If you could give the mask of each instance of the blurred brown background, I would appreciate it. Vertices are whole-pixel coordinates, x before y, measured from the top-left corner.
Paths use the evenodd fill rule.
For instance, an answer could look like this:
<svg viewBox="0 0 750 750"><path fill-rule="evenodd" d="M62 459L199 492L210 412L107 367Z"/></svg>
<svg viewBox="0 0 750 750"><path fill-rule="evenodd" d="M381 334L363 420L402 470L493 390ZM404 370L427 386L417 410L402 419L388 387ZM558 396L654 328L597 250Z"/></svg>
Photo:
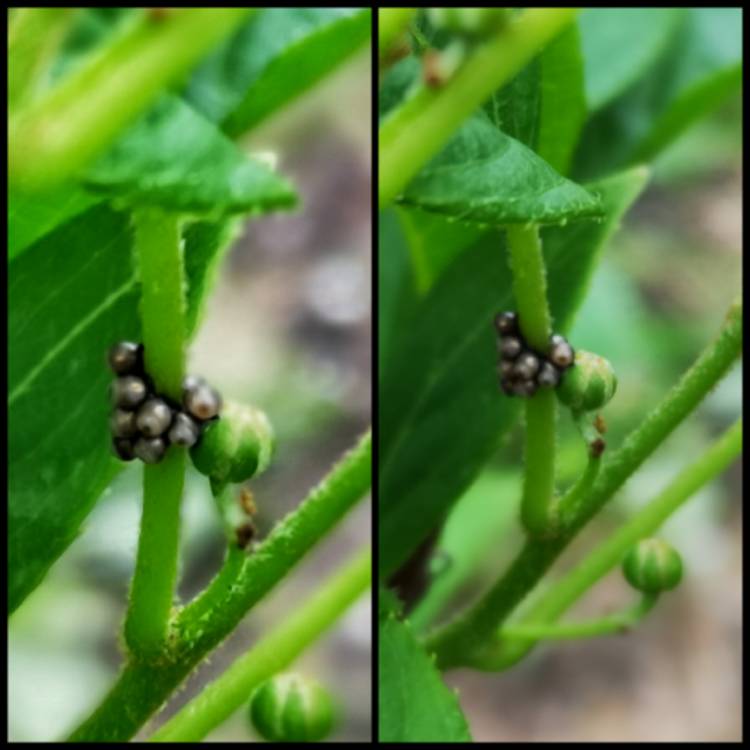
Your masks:
<svg viewBox="0 0 750 750"><path fill-rule="evenodd" d="M369 48L257 131L245 145L252 152L273 152L280 171L294 179L303 201L298 212L250 221L226 258L199 334L191 349L189 370L204 375L229 398L253 402L267 411L277 433L277 457L268 473L250 483L259 508L261 533L294 507L371 422L371 72ZM10 622L9 681L14 687L9 699L11 741L53 741L75 726L96 704L115 677L121 658L117 642L134 560L140 512L139 467L127 467L97 506L81 536ZM362 502L242 624L152 725L156 727L279 621L371 538L371 504ZM363 597L333 629L302 656L296 667L325 683L343 706L342 722L331 741L368 741L371 736L371 625L369 597ZM181 595L190 597L206 583L219 566L223 548L222 533L205 478L193 473L188 479L184 506ZM255 739L241 711L210 735L207 741L249 741Z"/></svg>

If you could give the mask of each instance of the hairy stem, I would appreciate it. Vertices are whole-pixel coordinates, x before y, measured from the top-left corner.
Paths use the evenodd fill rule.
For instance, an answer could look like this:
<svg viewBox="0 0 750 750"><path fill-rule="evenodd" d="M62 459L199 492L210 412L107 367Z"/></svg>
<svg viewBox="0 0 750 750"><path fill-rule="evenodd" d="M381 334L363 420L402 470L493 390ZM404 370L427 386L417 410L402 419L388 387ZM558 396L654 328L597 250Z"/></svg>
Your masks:
<svg viewBox="0 0 750 750"><path fill-rule="evenodd" d="M630 435L620 449L609 455L587 497L579 503L579 512L561 530L555 539L529 541L499 581L472 607L460 617L434 633L428 638L427 647L435 652L442 668L465 664L471 653L486 645L496 630L537 583L581 528L590 520L641 465L694 409L711 389L725 374L740 354L742 346L742 303L740 298L731 306L719 335L705 350L662 401ZM560 507L565 507L566 501L564 497Z"/></svg>
<svg viewBox="0 0 750 750"><path fill-rule="evenodd" d="M166 19L155 21L145 15L140 23L126 33L118 36L77 71L66 77L46 95L15 115L9 125L9 177L12 183L31 190L58 184L81 168L114 140L118 133L149 105L160 92L190 70L211 48L234 30L258 9L252 8L176 8Z"/></svg>
<svg viewBox="0 0 750 750"><path fill-rule="evenodd" d="M253 606L275 586L307 552L331 530L369 489L371 480L371 437L369 431L307 497L298 508L281 521L251 555L246 557L236 576L227 571L227 566L234 566L237 558L230 556L221 571L203 594L181 612L175 629L176 643L168 660L157 666L134 658L127 663L117 681L100 705L69 737L69 741L124 741L130 739L149 718L161 708L170 695L210 651L221 643Z"/></svg>
<svg viewBox="0 0 750 750"><path fill-rule="evenodd" d="M553 622L606 574L621 563L627 552L640 540L656 533L663 523L700 489L724 471L742 451L742 421L738 420L695 462L689 465L660 493L591 553L563 578L546 591L524 616L523 622L501 627L495 649L487 651L482 660L482 669L501 670L514 664L534 646L533 642L509 643L505 640L526 627L560 627Z"/></svg>
<svg viewBox="0 0 750 750"><path fill-rule="evenodd" d="M157 657L165 649L177 568L179 533L179 511L183 488L185 467L185 448L172 446L164 460L157 465L144 465L143 508L136 563L125 624L125 640L132 652L145 657ZM142 331L147 370L153 378L157 391L178 399L184 370L185 336L183 262L179 223L175 216L155 211L142 211L135 214L135 248L141 285L141 307Z"/></svg>
<svg viewBox="0 0 750 750"><path fill-rule="evenodd" d="M530 8L477 49L445 86L437 89L422 87L412 97L391 113L379 130L379 204L381 208L390 204L429 159L441 149L466 118L495 91L511 79L553 38L575 18L576 8Z"/></svg>
<svg viewBox="0 0 750 750"><path fill-rule="evenodd" d="M215 681L202 690L200 694L182 709L151 737L150 741L169 742L197 742L249 700L252 691L264 681L291 664L299 654L325 632L370 585L371 573L371 555L369 549L352 560L326 582L316 593L277 628L269 633L247 653L238 659Z"/></svg>
<svg viewBox="0 0 750 750"><path fill-rule="evenodd" d="M524 483L520 517L526 530L532 537L548 536L555 532L556 522L554 490L554 466L557 410L557 400L552 390L542 390L526 401L526 433ZM521 331L528 344L540 353L546 353L551 332L551 319L547 298L546 275L538 225L512 225L507 228L508 244L514 294Z"/></svg>

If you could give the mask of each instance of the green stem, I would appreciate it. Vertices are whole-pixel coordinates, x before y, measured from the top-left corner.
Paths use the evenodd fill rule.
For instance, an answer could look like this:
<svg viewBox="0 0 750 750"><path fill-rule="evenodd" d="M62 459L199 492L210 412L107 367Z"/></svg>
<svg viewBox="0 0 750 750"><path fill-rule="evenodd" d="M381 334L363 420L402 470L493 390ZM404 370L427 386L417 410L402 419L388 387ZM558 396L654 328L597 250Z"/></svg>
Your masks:
<svg viewBox="0 0 750 750"><path fill-rule="evenodd" d="M528 653L534 643L507 643L504 639L516 628L526 628L526 621L540 627L551 624L596 583L620 563L628 551L640 540L656 533L663 523L703 486L722 473L742 451L742 423L741 418L731 426L706 452L698 461L689 465L658 495L587 556L578 565L546 592L524 616L524 622L501 628L499 632L499 642L494 650L488 650L481 661L481 669L498 670L511 666Z"/></svg>
<svg viewBox="0 0 750 750"><path fill-rule="evenodd" d="M288 666L311 644L325 632L370 585L371 573L371 557L369 549L359 555L328 580L319 590L276 629L272 631L243 656L238 659L215 681L203 689L200 694L174 716L151 737L150 741L167 742L198 742L249 700L250 693L264 681Z"/></svg>
<svg viewBox="0 0 750 750"><path fill-rule="evenodd" d="M145 15L140 23L126 33L117 37L98 53L93 55L81 69L64 78L53 90L14 117L9 124L9 177L12 183L30 190L53 186L80 169L113 141L119 132L150 104L159 93L186 73L209 51L258 9L252 8L178 8L166 19L156 22Z"/></svg>
<svg viewBox="0 0 750 750"><path fill-rule="evenodd" d="M406 30L416 12L416 8L378 8L378 39L379 59L382 60L387 54L392 46Z"/></svg>
<svg viewBox="0 0 750 750"><path fill-rule="evenodd" d="M379 131L379 204L381 208L390 204L427 161L439 151L463 122L495 91L510 80L553 38L574 19L577 10L570 8L530 8L476 50L445 86L437 89L423 87L387 117Z"/></svg>
<svg viewBox="0 0 750 750"><path fill-rule="evenodd" d="M554 535L557 524L554 491L554 468L557 408L557 400L553 391L544 389L526 402L526 439L523 495L521 505L521 519L528 534L534 537ZM510 263L513 276L513 288L521 332L531 347L541 353L546 353L551 332L551 319L547 298L546 274L538 225L512 225L507 228Z"/></svg>
<svg viewBox="0 0 750 750"><path fill-rule="evenodd" d="M149 718L161 708L170 695L210 651L221 643L253 606L275 586L307 552L331 530L369 489L371 480L371 436L368 432L296 509L279 523L253 553L247 556L235 576L227 567L234 566L237 559L230 555L222 570L203 593L181 612L174 631L177 641L170 655L172 660L157 665L133 659L127 663L117 681L100 705L69 737L69 741L124 741L130 739Z"/></svg>
<svg viewBox="0 0 750 750"><path fill-rule="evenodd" d="M8 42L8 109L14 111L35 96L53 58L72 20L75 8L17 8L9 27Z"/></svg>
<svg viewBox="0 0 750 750"><path fill-rule="evenodd" d="M179 512L184 482L185 450L173 445L160 465L144 465L143 508L136 563L125 624L125 639L131 651L146 658L159 656L166 647L170 614L177 571L179 536ZM146 368L153 379L157 391L179 399L184 367L185 330L182 250L179 223L175 216L155 211L143 211L135 214L135 248L141 284L142 337L145 349Z"/></svg>
<svg viewBox="0 0 750 750"><path fill-rule="evenodd" d="M524 649L541 640L563 640L588 638L621 633L635 626L655 605L658 595L644 595L637 604L628 609L618 613L586 621L570 622L527 622L505 625L499 632L498 637L502 642L522 641Z"/></svg>
<svg viewBox="0 0 750 750"><path fill-rule="evenodd" d="M740 354L742 346L742 303L740 298L731 306L719 335L705 350L662 401L631 434L620 449L608 455L588 496L580 502L577 514L562 529L555 539L529 541L506 572L476 604L454 621L434 633L428 638L427 647L436 652L439 664L443 668L464 664L472 652L486 644L498 627L536 584L578 532L603 506L641 465L694 409L717 382L723 377ZM561 509L566 507L568 499L562 498Z"/></svg>

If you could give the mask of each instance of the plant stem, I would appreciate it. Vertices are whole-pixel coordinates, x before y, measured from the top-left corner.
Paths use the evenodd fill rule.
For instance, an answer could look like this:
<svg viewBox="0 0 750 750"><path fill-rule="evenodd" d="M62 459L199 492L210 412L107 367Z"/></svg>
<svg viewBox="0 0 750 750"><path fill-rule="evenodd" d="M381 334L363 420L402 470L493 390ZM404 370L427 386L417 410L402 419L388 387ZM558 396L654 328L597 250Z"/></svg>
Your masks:
<svg viewBox="0 0 750 750"><path fill-rule="evenodd" d="M427 647L437 653L438 662L442 668L465 664L470 654L485 645L499 626L537 583L577 533L600 509L685 418L691 413L710 390L725 374L740 354L742 345L742 303L740 298L731 306L719 335L704 351L663 400L631 434L620 449L609 455L587 497L580 502L578 514L565 525L555 539L529 541L499 581L472 607L457 619L432 634L427 641ZM566 508L566 498L562 498L561 509Z"/></svg>
<svg viewBox="0 0 750 750"><path fill-rule="evenodd" d="M164 460L157 465L144 465L143 508L136 563L125 624L125 640L133 653L150 658L158 656L165 649L177 567L179 536L179 512L184 482L185 448L172 446ZM142 211L135 214L135 249L141 285L141 305L142 333L145 350L146 368L154 381L157 391L179 399L184 367L185 336L183 262L179 223L175 216L155 211Z"/></svg>
<svg viewBox="0 0 750 750"><path fill-rule="evenodd" d="M49 7L47 8L18 8L9 27L8 42L8 109L14 111L34 96L61 42L76 9Z"/></svg>
<svg viewBox="0 0 750 750"><path fill-rule="evenodd" d="M289 571L301 556L300 546L306 551L333 526L346 511L366 492L371 480L371 437L369 431L311 493L295 512L273 529L256 551L247 558L230 590L222 581L221 571L201 595L184 608L177 619L176 627L182 641L196 645L207 639L210 647L216 633L229 634L239 620L259 598ZM263 564L266 557L270 558L269 565Z"/></svg>
<svg viewBox="0 0 750 750"><path fill-rule="evenodd" d="M332 529L369 489L371 478L371 437L369 432L340 461L317 487L313 489L299 507L279 523L253 553L247 556L237 576L219 574L202 594L180 614L175 632L177 643L170 655L173 660L157 665L133 659L127 663L117 681L100 705L69 737L69 741L124 741L130 739L149 718L161 708L170 695L210 651L226 637L253 606L278 583L305 554ZM223 569L236 561L231 555Z"/></svg>
<svg viewBox="0 0 750 750"><path fill-rule="evenodd" d="M202 690L200 694L182 709L154 734L149 740L163 742L197 742L249 700L252 691L263 682L291 664L300 653L326 631L369 586L371 577L371 555L369 549L349 562L278 628L267 635L247 653L238 659L215 681Z"/></svg>
<svg viewBox="0 0 750 750"><path fill-rule="evenodd" d="M445 86L435 89L423 87L387 117L379 131L379 204L381 208L390 204L427 161L441 149L466 118L495 91L511 79L554 37L575 17L577 10L570 8L530 8L477 49Z"/></svg>
<svg viewBox="0 0 750 750"><path fill-rule="evenodd" d="M65 78L50 92L14 117L9 125L9 177L11 182L30 190L53 186L76 172L112 142L120 131L145 109L162 90L185 74L214 46L258 9L252 8L184 8L174 10L167 18L157 22L144 15L140 23L123 35L118 36L98 53L93 55L81 69Z"/></svg>
<svg viewBox="0 0 750 750"><path fill-rule="evenodd" d="M621 612L592 620L575 622L529 622L513 623L502 627L498 635L499 639L504 642L523 641L522 647L527 649L539 640L562 640L587 638L621 633L635 626L655 605L658 595L644 595L636 605Z"/></svg>
<svg viewBox="0 0 750 750"><path fill-rule="evenodd" d="M528 534L536 538L555 534L556 522L554 487L554 466L556 431L557 400L552 390L542 390L526 401L526 433L524 483L520 517ZM551 332L551 318L547 300L546 273L538 227L534 225L512 225L507 228L510 263L513 276L513 290L522 334L531 347L541 353L546 353Z"/></svg>
<svg viewBox="0 0 750 750"><path fill-rule="evenodd" d="M519 628L524 630L528 621L534 627L552 626L553 622L598 581L621 562L628 551L640 540L656 533L663 523L702 487L723 472L742 451L742 423L741 418L731 426L706 452L699 460L685 467L669 485L634 516L587 556L572 570L545 593L524 616L523 622L503 627L499 632L497 647L493 653L487 652L482 661L482 669L501 670L514 664L533 647L533 643L506 643L505 639Z"/></svg>
<svg viewBox="0 0 750 750"><path fill-rule="evenodd" d="M406 30L416 11L416 8L378 8L378 39L379 59L382 60L390 50L391 47Z"/></svg>

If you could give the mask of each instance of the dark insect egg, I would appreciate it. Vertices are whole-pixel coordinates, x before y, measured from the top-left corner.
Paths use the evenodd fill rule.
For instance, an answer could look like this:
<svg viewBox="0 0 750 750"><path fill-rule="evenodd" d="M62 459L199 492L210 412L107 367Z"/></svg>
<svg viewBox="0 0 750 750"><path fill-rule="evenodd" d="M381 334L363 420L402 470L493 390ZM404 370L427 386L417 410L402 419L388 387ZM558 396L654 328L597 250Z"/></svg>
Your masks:
<svg viewBox="0 0 750 750"><path fill-rule="evenodd" d="M498 374L504 377L510 377L514 368L514 363L510 360L504 359L499 362L497 367L498 371Z"/></svg>
<svg viewBox="0 0 750 750"><path fill-rule="evenodd" d="M121 341L111 347L108 353L108 363L111 370L118 375L123 375L136 374L142 370L142 360L143 347L135 342L125 341Z"/></svg>
<svg viewBox="0 0 750 750"><path fill-rule="evenodd" d="M193 387L183 389L183 404L189 414L199 420L204 421L217 417L221 409L222 403L220 395L212 388L204 382L200 382Z"/></svg>
<svg viewBox="0 0 750 750"><path fill-rule="evenodd" d="M537 389L537 384L532 380L518 380L513 383L512 389L513 395L525 398L533 396Z"/></svg>
<svg viewBox="0 0 750 750"><path fill-rule="evenodd" d="M506 336L501 339L499 343L499 351L504 358L513 359L521 353L523 347L520 339L513 336Z"/></svg>
<svg viewBox="0 0 750 750"><path fill-rule="evenodd" d="M135 443L133 448L135 455L145 463L150 464L155 464L160 462L164 456L167 448L165 441L161 438L157 437L141 437Z"/></svg>
<svg viewBox="0 0 750 750"><path fill-rule="evenodd" d="M134 445L132 440L125 438L114 438L112 442L112 450L115 456L124 461L130 461L135 458Z"/></svg>
<svg viewBox="0 0 750 750"><path fill-rule="evenodd" d="M169 442L179 445L190 447L196 443L200 435L200 427L189 415L179 411L175 416L171 427L168 434Z"/></svg>
<svg viewBox="0 0 750 750"><path fill-rule="evenodd" d="M126 438L133 437L138 431L135 412L122 409L115 409L110 416L110 429L113 437L120 438Z"/></svg>
<svg viewBox="0 0 750 750"><path fill-rule="evenodd" d="M540 387L556 388L560 380L560 373L558 369L548 361L544 361L541 366L537 378L537 382Z"/></svg>
<svg viewBox="0 0 750 750"><path fill-rule="evenodd" d="M517 333L517 315L513 312L507 311L499 313L495 316L494 323L496 328L499 333L504 335Z"/></svg>
<svg viewBox="0 0 750 750"><path fill-rule="evenodd" d="M149 398L138 410L136 416L136 424L141 433L146 437L156 437L166 432L172 421L173 414L168 404L160 398Z"/></svg>
<svg viewBox="0 0 750 750"><path fill-rule="evenodd" d="M509 378L510 377L506 377L501 380L500 385L503 392L508 396L514 396L514 381Z"/></svg>
<svg viewBox="0 0 750 750"><path fill-rule="evenodd" d="M550 340L550 345L549 358L553 365L559 368L566 368L573 364L574 360L574 352L572 348L565 338L558 334L554 334Z"/></svg>
<svg viewBox="0 0 750 750"><path fill-rule="evenodd" d="M525 380L531 380L540 368L540 361L538 357L531 352L525 351L518 356L513 368L513 373L515 377Z"/></svg>
<svg viewBox="0 0 750 750"><path fill-rule="evenodd" d="M141 378L131 375L127 375L116 378L110 388L111 399L114 406L126 409L133 409L146 399L147 389L145 382Z"/></svg>

